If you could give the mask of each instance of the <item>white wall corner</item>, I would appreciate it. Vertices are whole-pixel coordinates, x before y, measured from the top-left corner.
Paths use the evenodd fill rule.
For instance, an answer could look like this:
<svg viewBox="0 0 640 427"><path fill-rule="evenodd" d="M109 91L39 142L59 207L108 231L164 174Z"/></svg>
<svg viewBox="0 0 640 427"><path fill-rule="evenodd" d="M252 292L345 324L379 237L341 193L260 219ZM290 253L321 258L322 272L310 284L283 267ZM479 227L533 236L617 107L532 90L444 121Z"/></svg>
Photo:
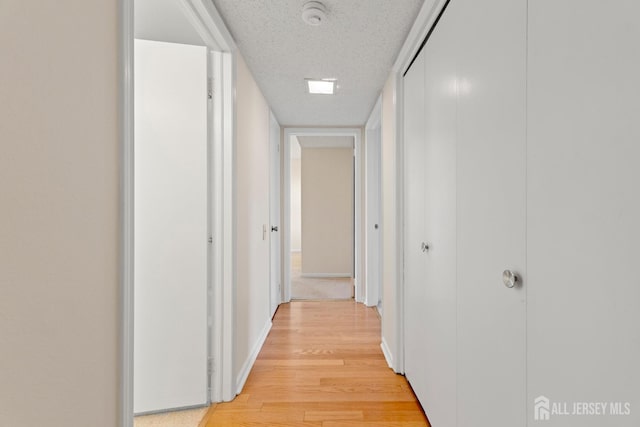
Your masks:
<svg viewBox="0 0 640 427"><path fill-rule="evenodd" d="M365 130L375 129L381 127L381 116L382 92L378 96L377 100L373 107L365 126Z"/></svg>
<svg viewBox="0 0 640 427"><path fill-rule="evenodd" d="M236 381L236 393L240 394L244 386L258 355L261 350L272 327L272 322L270 318L266 323L249 355L238 374Z"/></svg>

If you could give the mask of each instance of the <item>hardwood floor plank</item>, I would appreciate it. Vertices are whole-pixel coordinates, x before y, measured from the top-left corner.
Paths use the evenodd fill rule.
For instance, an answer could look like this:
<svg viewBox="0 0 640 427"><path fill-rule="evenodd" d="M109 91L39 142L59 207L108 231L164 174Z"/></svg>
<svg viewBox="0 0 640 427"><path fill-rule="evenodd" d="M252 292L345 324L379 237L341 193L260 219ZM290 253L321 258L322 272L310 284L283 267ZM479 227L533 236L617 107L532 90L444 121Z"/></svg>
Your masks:
<svg viewBox="0 0 640 427"><path fill-rule="evenodd" d="M380 349L380 320L375 310L350 301L298 301L281 305L273 321L273 327L246 382L243 392L234 401L215 405L207 414L205 427L284 426L349 427L354 426L403 427L428 426L428 423L405 378L396 374L388 367Z"/></svg>
<svg viewBox="0 0 640 427"><path fill-rule="evenodd" d="M345 420L349 421L356 420L364 420L364 415L362 411L306 411L304 417L304 421L327 421L331 420L335 421L340 420Z"/></svg>
<svg viewBox="0 0 640 427"><path fill-rule="evenodd" d="M423 427L425 424L419 421L386 421L382 422L378 421L326 421L322 423L322 427Z"/></svg>

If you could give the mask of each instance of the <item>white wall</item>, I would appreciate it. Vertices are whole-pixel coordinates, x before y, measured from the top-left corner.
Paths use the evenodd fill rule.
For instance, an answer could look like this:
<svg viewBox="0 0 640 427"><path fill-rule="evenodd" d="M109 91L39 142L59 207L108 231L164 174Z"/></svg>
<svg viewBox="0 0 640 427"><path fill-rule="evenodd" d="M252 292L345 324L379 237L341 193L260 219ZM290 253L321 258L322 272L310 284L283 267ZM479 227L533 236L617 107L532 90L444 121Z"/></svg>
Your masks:
<svg viewBox="0 0 640 427"><path fill-rule="evenodd" d="M118 424L119 342L119 181L118 93L118 2L104 0L33 3L16 0L0 2L0 112L0 201L0 425L27 427L43 426L62 427L85 425L112 427Z"/></svg>
<svg viewBox="0 0 640 427"><path fill-rule="evenodd" d="M382 219L381 223L382 235L382 286L383 292L382 345L388 362L392 368L398 372L398 363L397 338L398 334L397 313L396 306L398 302L397 237L397 230L398 226L396 208L398 202L397 195L397 175L396 160L398 155L396 142L395 103L395 74L391 74L384 86L382 93L382 118L381 131L382 137L381 148L382 152L381 165L381 181Z"/></svg>
<svg viewBox="0 0 640 427"><path fill-rule="evenodd" d="M546 1L529 2L528 53L527 242L527 344L529 420L533 418L533 400L542 394L553 401L594 401L630 403L631 414L584 417L553 416L543 424L555 427L640 426L640 284L637 267L640 256L640 167L640 123L638 119L640 91L640 63L638 54L640 2L632 0L615 1L615 7L605 7L598 1L567 0L560 2Z"/></svg>
<svg viewBox="0 0 640 427"><path fill-rule="evenodd" d="M292 156L290 166L291 170L290 179L291 186L290 201L291 252L297 252L301 251L302 245L302 205L301 182L301 158ZM291 139L297 139L294 135Z"/></svg>
<svg viewBox="0 0 640 427"><path fill-rule="evenodd" d="M319 275L333 275L349 277L353 274L353 258L354 184L353 167L354 163L353 148L305 148L303 143L302 157L302 274ZM330 144L333 137L322 137L325 143ZM349 138L353 144L353 138Z"/></svg>
<svg viewBox="0 0 640 427"><path fill-rule="evenodd" d="M237 122L237 163L236 167L237 185L237 211L236 270L237 274L236 295L236 349L235 368L238 386L242 386L271 324L269 313L270 290L269 225L269 151L270 111L267 103L242 57L237 54L237 85L236 100ZM263 240L263 227L267 227L266 232Z"/></svg>

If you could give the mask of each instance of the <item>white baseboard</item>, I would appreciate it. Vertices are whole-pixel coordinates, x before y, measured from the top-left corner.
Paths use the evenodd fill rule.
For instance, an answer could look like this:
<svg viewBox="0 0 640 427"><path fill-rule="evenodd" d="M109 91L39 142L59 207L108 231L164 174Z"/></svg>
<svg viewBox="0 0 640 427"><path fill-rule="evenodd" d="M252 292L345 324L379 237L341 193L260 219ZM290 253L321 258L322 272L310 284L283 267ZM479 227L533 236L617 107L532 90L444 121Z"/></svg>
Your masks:
<svg viewBox="0 0 640 427"><path fill-rule="evenodd" d="M387 344L385 339L383 337L380 345L386 361L389 367L395 371L392 354Z"/></svg>
<svg viewBox="0 0 640 427"><path fill-rule="evenodd" d="M353 276L349 273L304 273L300 275L302 276L300 277L312 278L350 278Z"/></svg>
<svg viewBox="0 0 640 427"><path fill-rule="evenodd" d="M265 325L258 338L251 352L242 367L238 375L236 382L236 390L237 394L240 394L243 388L251 370L256 360L259 353L263 346L269 332L270 332L272 325L271 318Z"/></svg>

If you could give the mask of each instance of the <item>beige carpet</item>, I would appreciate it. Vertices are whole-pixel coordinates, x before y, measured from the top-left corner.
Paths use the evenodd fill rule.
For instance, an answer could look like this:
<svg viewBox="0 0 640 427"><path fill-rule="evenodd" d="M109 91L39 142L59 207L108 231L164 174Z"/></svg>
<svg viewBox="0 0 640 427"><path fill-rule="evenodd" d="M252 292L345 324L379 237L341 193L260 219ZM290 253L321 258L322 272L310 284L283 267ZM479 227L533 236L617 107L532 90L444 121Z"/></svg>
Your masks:
<svg viewBox="0 0 640 427"><path fill-rule="evenodd" d="M134 427L198 427L209 408L207 407L193 409L180 411L167 412L159 414L139 416L134 418Z"/></svg>
<svg viewBox="0 0 640 427"><path fill-rule="evenodd" d="M309 278L301 276L301 253L295 251L291 256L291 290L292 299L300 300L333 299L349 299L353 298L353 278Z"/></svg>

